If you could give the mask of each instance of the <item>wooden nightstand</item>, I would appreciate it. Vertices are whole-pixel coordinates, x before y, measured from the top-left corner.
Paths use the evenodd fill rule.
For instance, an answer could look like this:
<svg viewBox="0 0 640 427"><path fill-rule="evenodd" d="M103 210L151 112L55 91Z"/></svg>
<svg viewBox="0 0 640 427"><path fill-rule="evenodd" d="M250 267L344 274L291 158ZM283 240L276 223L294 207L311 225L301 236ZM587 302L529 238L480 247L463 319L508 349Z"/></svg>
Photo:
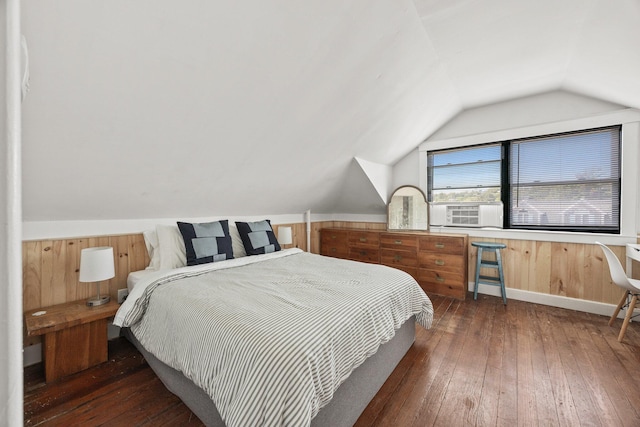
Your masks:
<svg viewBox="0 0 640 427"><path fill-rule="evenodd" d="M107 342L107 320L114 316L120 305L113 301L100 306L88 307L83 300L32 310L25 312L26 331L29 336L43 335L42 349L45 366L45 376L46 382L77 372L106 361L108 357ZM35 317L33 314L42 311L47 313Z"/></svg>

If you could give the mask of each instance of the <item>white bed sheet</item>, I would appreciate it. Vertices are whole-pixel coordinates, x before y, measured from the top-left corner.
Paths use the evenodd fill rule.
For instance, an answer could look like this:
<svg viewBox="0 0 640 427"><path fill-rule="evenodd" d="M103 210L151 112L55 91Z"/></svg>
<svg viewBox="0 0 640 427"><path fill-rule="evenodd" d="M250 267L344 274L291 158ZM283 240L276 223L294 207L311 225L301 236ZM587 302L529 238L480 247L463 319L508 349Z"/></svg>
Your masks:
<svg viewBox="0 0 640 427"><path fill-rule="evenodd" d="M156 270L148 269L146 270L142 270L130 272L127 278L127 287L130 294L135 287L137 283L144 279L146 277L155 272Z"/></svg>

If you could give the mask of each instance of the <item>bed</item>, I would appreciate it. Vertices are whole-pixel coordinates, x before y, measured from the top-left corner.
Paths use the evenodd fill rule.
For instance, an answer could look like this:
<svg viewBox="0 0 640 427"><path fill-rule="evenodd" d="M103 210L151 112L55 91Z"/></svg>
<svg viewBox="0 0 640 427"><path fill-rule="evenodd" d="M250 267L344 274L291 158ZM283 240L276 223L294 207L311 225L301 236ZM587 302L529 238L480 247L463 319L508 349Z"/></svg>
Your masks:
<svg viewBox="0 0 640 427"><path fill-rule="evenodd" d="M207 426L286 425L292 426L325 425L352 425L412 344L416 322L426 328L430 327L433 313L431 302L412 277L401 271L387 267L325 257L292 249L268 254L244 257L208 264L146 272L137 276L127 299L116 315L114 324L123 327L126 335L140 350L168 389L180 397Z"/></svg>

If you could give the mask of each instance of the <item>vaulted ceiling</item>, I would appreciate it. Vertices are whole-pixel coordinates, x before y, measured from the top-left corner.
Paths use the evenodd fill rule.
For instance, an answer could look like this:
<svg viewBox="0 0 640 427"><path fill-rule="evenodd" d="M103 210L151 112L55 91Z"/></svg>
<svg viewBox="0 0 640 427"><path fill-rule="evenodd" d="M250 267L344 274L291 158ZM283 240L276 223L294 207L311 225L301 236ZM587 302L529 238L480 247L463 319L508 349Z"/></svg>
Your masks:
<svg viewBox="0 0 640 427"><path fill-rule="evenodd" d="M297 2L278 0L215 1L123 0L22 1L23 31L29 46L30 90L23 104L23 209L25 221L158 218L295 213L307 210L330 213L383 213L384 203L354 157L389 169L447 122L470 108L555 90L563 90L630 107L640 108L640 2L636 0L330 0Z"/></svg>

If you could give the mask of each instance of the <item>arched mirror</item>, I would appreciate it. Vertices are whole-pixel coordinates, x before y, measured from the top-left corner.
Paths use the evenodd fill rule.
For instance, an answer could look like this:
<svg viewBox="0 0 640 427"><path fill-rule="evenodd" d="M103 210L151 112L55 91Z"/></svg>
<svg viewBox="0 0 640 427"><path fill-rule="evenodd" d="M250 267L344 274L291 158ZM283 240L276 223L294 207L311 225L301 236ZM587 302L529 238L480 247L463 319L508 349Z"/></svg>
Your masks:
<svg viewBox="0 0 640 427"><path fill-rule="evenodd" d="M396 189L392 195L388 204L388 230L428 230L428 206L425 195L418 187L407 185Z"/></svg>

